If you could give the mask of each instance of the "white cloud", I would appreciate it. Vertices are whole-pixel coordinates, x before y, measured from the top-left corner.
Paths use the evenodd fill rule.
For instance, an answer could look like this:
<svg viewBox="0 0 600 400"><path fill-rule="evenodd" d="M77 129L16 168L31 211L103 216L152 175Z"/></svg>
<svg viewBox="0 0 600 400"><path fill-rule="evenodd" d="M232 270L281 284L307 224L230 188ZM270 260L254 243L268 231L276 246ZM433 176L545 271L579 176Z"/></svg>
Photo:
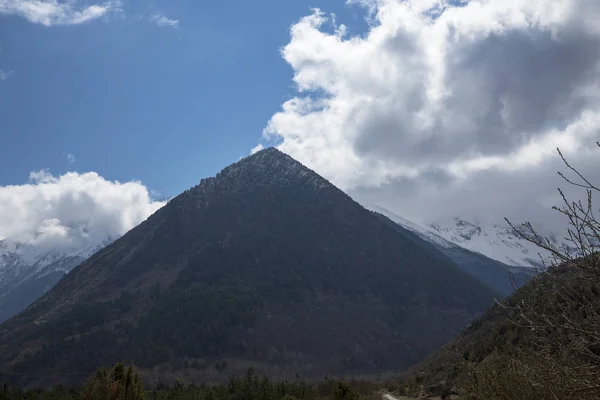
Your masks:
<svg viewBox="0 0 600 400"><path fill-rule="evenodd" d="M76 157L72 154L71 153L67 154L67 162L70 164L74 163L76 161Z"/></svg>
<svg viewBox="0 0 600 400"><path fill-rule="evenodd" d="M156 14L149 16L149 21L154 22L157 26L162 27L166 27L179 28L179 20L171 19L170 19L165 16L157 14Z"/></svg>
<svg viewBox="0 0 600 400"><path fill-rule="evenodd" d="M560 182L550 180L557 166L555 148L559 145L569 157L579 154L598 139L600 130L600 3L596 0L474 0L456 7L446 1L398 0L355 0L350 2L364 6L370 24L367 34L351 36L348 29L318 9L292 26L290 42L283 48L282 55L293 69L298 95L282 104L282 110L273 116L265 130L265 140L277 141L279 148L357 196L365 193L372 201L394 203L399 207L391 209L408 218L430 213L450 215L472 209L488 214L519 210L520 215L532 215L529 211L521 210L524 199L539 207L537 199L552 197L547 184L539 183L540 178L549 178L554 189ZM496 210L476 205L495 202L500 197L503 201ZM522 192L499 187L513 182ZM587 162L600 167L600 157L590 157ZM330 21L336 26L332 33L327 30Z"/></svg>
<svg viewBox="0 0 600 400"><path fill-rule="evenodd" d="M251 153L249 154L254 154L264 149L264 147L263 145L259 143L259 144L251 149Z"/></svg>
<svg viewBox="0 0 600 400"><path fill-rule="evenodd" d="M33 244L45 248L61 249L72 248L98 243L108 236L121 235L140 223L162 206L164 202L152 201L147 188L139 182L110 182L94 172L82 173L71 172L57 177L44 170L30 173L30 182L22 185L0 187L0 239L7 238Z"/></svg>
<svg viewBox="0 0 600 400"><path fill-rule="evenodd" d="M110 1L100 4L93 4L89 5L86 3L78 7L77 1L37 0L0 0L0 14L17 15L22 17L33 23L41 24L46 26L61 25L74 25L84 23L101 17L112 11L119 11L120 1Z"/></svg>

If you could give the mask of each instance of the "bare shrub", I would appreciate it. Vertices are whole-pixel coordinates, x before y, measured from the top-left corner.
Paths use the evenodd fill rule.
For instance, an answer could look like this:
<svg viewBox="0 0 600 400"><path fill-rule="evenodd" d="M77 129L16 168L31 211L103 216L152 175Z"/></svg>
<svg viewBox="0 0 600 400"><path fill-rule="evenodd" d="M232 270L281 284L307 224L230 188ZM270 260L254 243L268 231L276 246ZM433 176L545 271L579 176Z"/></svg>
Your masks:
<svg viewBox="0 0 600 400"><path fill-rule="evenodd" d="M561 246L557 240L539 234L530 222L516 226L507 221L516 233L525 239L550 252L552 259L526 287L527 294L520 297L516 305L505 305L514 324L527 330L529 346L493 354L469 371L469 378L465 388L474 398L490 400L497 399L600 399L600 221L595 217L594 196L600 194L600 187L584 176L566 160L562 153L557 150L570 174L558 173L568 184L580 189L585 193L586 200L569 201L560 188L563 205L554 207L569 223L565 239L569 246Z"/></svg>

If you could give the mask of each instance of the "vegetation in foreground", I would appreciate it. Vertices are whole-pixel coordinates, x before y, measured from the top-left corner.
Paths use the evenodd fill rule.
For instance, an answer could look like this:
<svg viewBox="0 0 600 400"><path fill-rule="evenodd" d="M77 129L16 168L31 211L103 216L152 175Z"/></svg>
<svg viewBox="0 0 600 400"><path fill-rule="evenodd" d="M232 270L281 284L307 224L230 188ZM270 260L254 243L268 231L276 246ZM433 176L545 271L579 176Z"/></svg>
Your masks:
<svg viewBox="0 0 600 400"><path fill-rule="evenodd" d="M0 392L0 400L176 400L302 400L325 399L338 400L379 399L377 383L363 381L348 381L326 379L316 384L310 384L301 380L289 381L273 381L256 373L250 368L243 377L232 376L225 384L212 386L202 385L186 385L178 383L170 387L162 384L151 390L146 390L140 378L131 366L126 368L123 364L118 364L112 370L101 369L91 376L82 387L70 388L59 386L49 389L34 389L24 390L10 387L6 382Z"/></svg>

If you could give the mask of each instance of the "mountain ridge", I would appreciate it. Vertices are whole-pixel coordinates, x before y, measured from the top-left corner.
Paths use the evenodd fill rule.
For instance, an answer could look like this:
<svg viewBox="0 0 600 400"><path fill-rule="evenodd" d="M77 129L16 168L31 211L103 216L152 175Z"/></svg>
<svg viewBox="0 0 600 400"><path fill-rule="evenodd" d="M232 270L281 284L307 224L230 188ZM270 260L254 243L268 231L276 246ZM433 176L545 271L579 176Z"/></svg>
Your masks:
<svg viewBox="0 0 600 400"><path fill-rule="evenodd" d="M401 225L413 231L426 240L447 248L454 246L459 246L463 248L480 254L510 267L527 268L534 270L545 268L542 260L546 263L546 267L551 264L551 257L549 253L533 244L514 232L508 224L490 223L483 223L476 219L470 220L457 216L450 218L430 221L426 220L417 222L401 217L387 209L374 204L366 204L367 207L388 216ZM558 239L555 234L548 237L561 249L568 249L569 247L567 243Z"/></svg>
<svg viewBox="0 0 600 400"><path fill-rule="evenodd" d="M390 211L378 206L368 207L391 221L432 245L432 251L437 251L447 257L466 273L478 280L503 297L511 294L530 279L536 275L536 271L531 268L506 265L481 253L465 248L442 237L418 224L412 222L395 214Z"/></svg>

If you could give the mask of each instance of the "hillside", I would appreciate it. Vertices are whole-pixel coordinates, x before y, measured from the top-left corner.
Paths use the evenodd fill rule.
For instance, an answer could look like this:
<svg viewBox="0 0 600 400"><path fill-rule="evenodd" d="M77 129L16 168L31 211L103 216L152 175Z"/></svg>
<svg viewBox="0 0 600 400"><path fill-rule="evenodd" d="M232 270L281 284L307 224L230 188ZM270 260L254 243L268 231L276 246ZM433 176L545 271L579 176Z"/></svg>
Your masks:
<svg viewBox="0 0 600 400"><path fill-rule="evenodd" d="M433 255L408 239L318 175L276 149L267 149L241 160L170 201L147 220L67 274L55 287L21 314L0 326L0 374L20 383L56 384L56 374L89 373L100 365L111 365L118 361L131 361L149 375L162 376L174 373L220 379L251 365L274 376L305 376L377 374L407 368L447 342L493 302L493 292L448 261ZM78 378L66 374L63 379L67 383Z"/></svg>
<svg viewBox="0 0 600 400"><path fill-rule="evenodd" d="M598 375L598 361L600 357L600 342L597 335L600 294L598 290L598 275L572 266L560 265L533 279L500 304L494 306L470 324L468 328L454 340L412 368L406 376L426 386L441 381L471 389L479 384L477 389L494 390L497 396L503 397L503 385L508 385L511 393L529 393L530 398L546 398L551 395L561 399L574 398L600 398L600 389L592 383ZM547 392L552 389L556 389L553 395Z"/></svg>

